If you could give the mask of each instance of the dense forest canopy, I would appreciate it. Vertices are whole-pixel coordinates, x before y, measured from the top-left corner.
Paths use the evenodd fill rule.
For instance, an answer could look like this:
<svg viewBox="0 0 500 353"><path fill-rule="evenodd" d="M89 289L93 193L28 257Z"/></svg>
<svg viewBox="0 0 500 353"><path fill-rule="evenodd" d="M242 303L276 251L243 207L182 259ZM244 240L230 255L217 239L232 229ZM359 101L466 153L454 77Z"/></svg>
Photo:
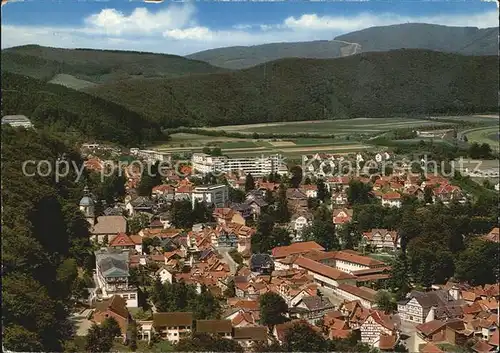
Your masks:
<svg viewBox="0 0 500 353"><path fill-rule="evenodd" d="M161 132L160 127L157 123L149 121L145 117L118 104L81 92L58 85L45 83L36 79L6 72L2 72L2 115L10 115L22 114L29 117L37 128L49 128L56 131L73 132L85 139L93 138L98 140L109 141L127 145L158 140L167 138Z"/></svg>
<svg viewBox="0 0 500 353"><path fill-rule="evenodd" d="M272 122L365 117L389 117L405 115L458 114L492 111L497 110L498 60L496 56L472 57L421 50L396 50L391 52L368 53L335 59L283 59L244 70L228 73L187 76L175 79L149 79L124 81L87 88L88 92L123 105L167 127L190 126L208 126Z"/></svg>
<svg viewBox="0 0 500 353"><path fill-rule="evenodd" d="M64 144L61 140L44 132L2 126L2 164L1 169L2 183L2 296L4 307L2 312L3 328L3 343L6 348L13 351L62 351L65 341L72 336L72 326L68 319L76 289L82 280L78 268L92 268L93 262L90 251L88 224L78 208L78 202L82 195L83 184L75 182L75 173L71 172L66 178L57 183L53 174L46 177L25 175L22 168L23 160L47 160L52 166L59 157L80 166L83 162L78 153Z"/></svg>

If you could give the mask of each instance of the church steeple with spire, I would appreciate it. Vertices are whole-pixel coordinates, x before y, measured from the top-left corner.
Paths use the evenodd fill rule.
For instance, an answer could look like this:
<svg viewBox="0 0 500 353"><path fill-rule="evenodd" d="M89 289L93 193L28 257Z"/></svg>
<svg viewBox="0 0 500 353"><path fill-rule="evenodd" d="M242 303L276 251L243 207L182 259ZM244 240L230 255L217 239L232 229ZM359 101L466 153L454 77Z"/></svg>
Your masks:
<svg viewBox="0 0 500 353"><path fill-rule="evenodd" d="M94 202L92 199L88 186L85 186L84 191L84 195L80 201L79 206L80 209L83 213L87 221L92 225L94 225L95 221L95 207Z"/></svg>

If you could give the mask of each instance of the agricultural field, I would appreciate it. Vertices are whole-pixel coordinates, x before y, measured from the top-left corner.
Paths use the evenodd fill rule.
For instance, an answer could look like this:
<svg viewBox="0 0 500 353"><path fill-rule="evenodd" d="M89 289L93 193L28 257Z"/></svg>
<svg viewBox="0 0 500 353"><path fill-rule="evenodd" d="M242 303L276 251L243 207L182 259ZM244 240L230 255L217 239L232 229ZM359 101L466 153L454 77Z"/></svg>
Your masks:
<svg viewBox="0 0 500 353"><path fill-rule="evenodd" d="M236 132L252 134L253 133L284 133L291 134L295 133L299 134L301 133L320 134L324 135L330 133L335 136L343 136L353 134L372 134L381 133L393 129L442 125L447 124L446 122L432 121L421 119L399 118L358 118L356 119L309 121L275 123L240 125L233 125L208 128L214 130L224 130L230 132Z"/></svg>
<svg viewBox="0 0 500 353"><path fill-rule="evenodd" d="M150 147L165 152L179 153L186 152L201 152L205 146L216 146L221 148L223 153L232 157L239 157L265 155L279 153L289 157L299 157L303 154L308 153L324 152L329 153L350 153L373 149L375 147L356 141L352 141L329 139L316 139L308 138L286 139L244 139L240 138L218 137L184 133L176 133L171 135L171 140L164 144Z"/></svg>
<svg viewBox="0 0 500 353"><path fill-rule="evenodd" d="M278 153L290 158L298 158L304 154L312 154L318 152L343 154L366 151L379 151L386 148L382 146L375 146L370 143L371 139L360 139L359 134L378 136L395 129L422 127L428 126L433 128L437 126L446 125L449 129L450 121L456 119L458 124L462 121L476 121L486 126L465 131L469 140L478 139L488 140L491 145L498 145L498 136L494 135L497 130L498 117L492 116L467 116L463 117L438 117L433 120L404 118L361 118L345 120L313 121L308 121L222 126L204 129L211 130L244 133L249 134L248 138L220 136L209 136L192 133L175 133L171 135L170 141L159 146L150 146L165 152L179 153L184 152L201 152L204 146L220 147L225 155L232 157L248 157ZM298 134L308 133L312 135L308 137L263 139L254 138L253 133ZM446 144L454 143L446 139L418 137L414 139L397 141L402 144L416 143L422 140ZM332 138L322 138L327 134L332 134ZM315 138L313 134L324 135ZM497 143L491 143L496 138Z"/></svg>
<svg viewBox="0 0 500 353"><path fill-rule="evenodd" d="M485 143L489 144L493 150L499 150L499 126L492 126L490 127L485 127L468 130L463 132L466 136L469 143L476 142L480 144Z"/></svg>

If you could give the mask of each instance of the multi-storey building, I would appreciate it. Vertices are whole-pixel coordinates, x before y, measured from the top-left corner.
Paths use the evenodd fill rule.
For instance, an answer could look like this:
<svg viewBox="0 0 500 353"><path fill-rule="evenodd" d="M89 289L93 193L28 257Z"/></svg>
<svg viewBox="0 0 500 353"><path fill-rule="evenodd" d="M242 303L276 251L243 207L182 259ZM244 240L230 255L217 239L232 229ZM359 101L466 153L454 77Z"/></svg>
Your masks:
<svg viewBox="0 0 500 353"><path fill-rule="evenodd" d="M7 124L13 127L17 127L32 128L33 126L30 120L26 116L22 115L9 115L2 117L1 123L2 125Z"/></svg>
<svg viewBox="0 0 500 353"><path fill-rule="evenodd" d="M213 156L202 153L194 153L192 156L192 166L194 170L201 174L216 173L225 173L238 172L243 175L251 174L256 177L269 175L271 173L278 173L282 174L287 172L286 167L283 163L283 157L279 154L257 157L235 158L229 158L225 156Z"/></svg>
<svg viewBox="0 0 500 353"><path fill-rule="evenodd" d="M93 299L108 299L115 295L119 295L126 301L127 307L138 307L137 288L129 284L129 250L116 250L104 248L95 252L96 261L95 280L97 288Z"/></svg>
<svg viewBox="0 0 500 353"><path fill-rule="evenodd" d="M226 206L228 202L229 198L229 193L227 185L211 185L209 186L199 186L193 189L191 196L192 204L193 209L196 201L201 203L202 202L212 205L218 208L222 208Z"/></svg>
<svg viewBox="0 0 500 353"><path fill-rule="evenodd" d="M142 150L135 148L130 148L130 153L149 162L153 163L158 161L163 162L170 162L171 160L171 154L153 150Z"/></svg>
<svg viewBox="0 0 500 353"><path fill-rule="evenodd" d="M153 318L152 329L163 339L176 343L181 339L191 335L193 323L193 314L189 312L161 312L153 314Z"/></svg>

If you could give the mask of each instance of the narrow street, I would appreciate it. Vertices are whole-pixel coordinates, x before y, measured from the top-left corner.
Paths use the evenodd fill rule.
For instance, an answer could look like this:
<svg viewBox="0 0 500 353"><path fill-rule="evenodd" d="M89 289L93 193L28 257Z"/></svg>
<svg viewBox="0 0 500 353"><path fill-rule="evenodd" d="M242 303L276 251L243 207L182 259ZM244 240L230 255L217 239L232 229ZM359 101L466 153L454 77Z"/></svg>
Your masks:
<svg viewBox="0 0 500 353"><path fill-rule="evenodd" d="M233 276L236 273L238 265L231 257L228 252L232 249L230 248L220 248L216 251L222 256L225 263L229 265L230 271Z"/></svg>

